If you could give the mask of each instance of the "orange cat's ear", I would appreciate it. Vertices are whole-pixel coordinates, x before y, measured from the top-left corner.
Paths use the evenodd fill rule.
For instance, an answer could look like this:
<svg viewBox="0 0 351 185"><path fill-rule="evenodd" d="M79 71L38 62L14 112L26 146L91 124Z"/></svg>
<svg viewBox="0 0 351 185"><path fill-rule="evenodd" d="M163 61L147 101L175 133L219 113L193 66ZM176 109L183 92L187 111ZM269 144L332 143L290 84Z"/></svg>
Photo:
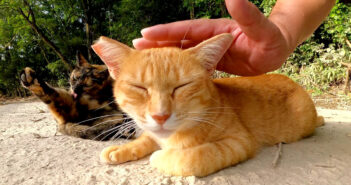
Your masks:
<svg viewBox="0 0 351 185"><path fill-rule="evenodd" d="M232 35L228 33L224 33L211 38L202 42L196 46L188 49L185 51L189 52L197 57L200 61L203 66L212 74L215 70L216 66L232 43L234 39Z"/></svg>
<svg viewBox="0 0 351 185"><path fill-rule="evenodd" d="M107 66L110 73L110 76L115 80L119 72L119 68L121 64L125 58L132 50L133 49L115 40L102 36L91 46L95 52Z"/></svg>

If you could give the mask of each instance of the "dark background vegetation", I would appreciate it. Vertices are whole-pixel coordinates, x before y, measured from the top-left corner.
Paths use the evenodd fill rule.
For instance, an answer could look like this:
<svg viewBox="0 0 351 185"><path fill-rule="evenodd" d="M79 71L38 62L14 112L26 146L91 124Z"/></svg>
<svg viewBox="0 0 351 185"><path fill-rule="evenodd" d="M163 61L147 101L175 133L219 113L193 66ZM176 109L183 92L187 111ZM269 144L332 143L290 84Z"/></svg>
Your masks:
<svg viewBox="0 0 351 185"><path fill-rule="evenodd" d="M13 96L27 96L26 92L19 84L19 72L26 66L33 68L47 81L56 86L68 87L67 81L69 72L75 64L75 54L78 49L93 63L102 63L89 48L93 41L102 35L116 39L129 45L134 38L140 37L140 30L145 27L157 24L181 20L199 18L212 18L229 17L223 0L105 0L0 0L0 95ZM347 41L351 38L351 5L346 1L338 1L329 16L317 30L311 38L297 48L281 69L275 72L287 74L305 87L322 91L327 90L330 86L342 83L345 76L345 68L341 66L340 62L350 62L350 48ZM250 0L255 4L268 16L276 0Z"/></svg>

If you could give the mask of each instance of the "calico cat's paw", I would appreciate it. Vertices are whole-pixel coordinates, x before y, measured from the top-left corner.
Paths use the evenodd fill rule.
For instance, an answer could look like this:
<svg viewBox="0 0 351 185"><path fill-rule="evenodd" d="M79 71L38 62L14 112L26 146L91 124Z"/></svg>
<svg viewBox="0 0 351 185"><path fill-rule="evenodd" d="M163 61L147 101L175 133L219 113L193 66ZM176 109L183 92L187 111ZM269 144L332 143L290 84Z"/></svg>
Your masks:
<svg viewBox="0 0 351 185"><path fill-rule="evenodd" d="M122 146L111 146L104 149L103 150L100 155L100 161L107 164L118 164L133 160L137 160L137 158L135 154L133 154L133 150L128 147Z"/></svg>
<svg viewBox="0 0 351 185"><path fill-rule="evenodd" d="M35 71L28 67L25 68L21 71L20 76L21 84L26 88L30 88L28 87L35 85L39 85L40 87L40 85L36 77L36 75Z"/></svg>
<svg viewBox="0 0 351 185"><path fill-rule="evenodd" d="M41 95L44 93L40 83L38 79L37 78L35 71L28 67L27 67L23 69L20 74L20 79L22 86L28 89L33 92L33 93L37 95Z"/></svg>

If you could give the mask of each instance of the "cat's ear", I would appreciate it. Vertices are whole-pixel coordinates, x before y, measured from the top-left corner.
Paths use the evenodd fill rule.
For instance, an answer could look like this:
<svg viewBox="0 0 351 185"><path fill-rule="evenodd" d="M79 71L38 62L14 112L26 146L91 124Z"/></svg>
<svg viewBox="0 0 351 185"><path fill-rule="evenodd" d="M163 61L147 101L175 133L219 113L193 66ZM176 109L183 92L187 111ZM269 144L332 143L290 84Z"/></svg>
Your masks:
<svg viewBox="0 0 351 185"><path fill-rule="evenodd" d="M202 42L196 46L186 50L184 51L189 52L197 57L200 61L203 67L207 69L207 71L211 74L213 73L218 63L221 59L227 50L231 45L234 39L232 35L228 33L224 33L211 38Z"/></svg>
<svg viewBox="0 0 351 185"><path fill-rule="evenodd" d="M115 40L102 36L91 46L95 52L107 66L111 76L115 80L117 76L118 75L120 66L123 61L129 54L133 49Z"/></svg>
<svg viewBox="0 0 351 185"><path fill-rule="evenodd" d="M78 51L77 50L76 58L77 62L77 66L80 67L86 66L90 64L88 62L83 55Z"/></svg>

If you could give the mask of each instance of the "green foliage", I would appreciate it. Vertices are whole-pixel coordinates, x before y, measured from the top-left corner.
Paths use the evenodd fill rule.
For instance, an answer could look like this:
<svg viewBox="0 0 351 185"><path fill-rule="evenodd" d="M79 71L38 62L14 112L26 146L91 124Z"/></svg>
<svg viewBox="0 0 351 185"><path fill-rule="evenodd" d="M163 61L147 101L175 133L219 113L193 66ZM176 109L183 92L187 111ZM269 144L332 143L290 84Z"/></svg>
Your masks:
<svg viewBox="0 0 351 185"><path fill-rule="evenodd" d="M275 72L281 73L291 77L295 81L302 85L308 89L316 90L316 92L322 92L327 90L333 85L338 85L342 83L345 77L346 68L342 67L340 61L350 61L350 56L349 51L343 48L335 49L335 45L330 45L330 47L324 49L319 46L313 45L311 47L315 47L315 51L308 53L308 60L313 60L307 63L306 61L301 63L297 62L294 62L294 60L288 60L286 64L280 69ZM299 47L306 48L307 46L307 50L310 50L310 45L305 44ZM319 57L313 56L315 53L319 53Z"/></svg>
<svg viewBox="0 0 351 185"><path fill-rule="evenodd" d="M351 39L351 8L350 4L345 4L338 1L337 2L335 6L334 6L325 22L324 23L322 27L324 31L322 37L325 39L331 39L332 42L337 44L344 45L345 43L345 38Z"/></svg>
<svg viewBox="0 0 351 185"><path fill-rule="evenodd" d="M310 64L314 62L314 59L318 58L322 52L324 47L324 44L322 43L318 43L314 40L313 39L309 39L301 45L295 49L294 53L291 54L287 61L296 65L300 68L303 66L309 65Z"/></svg>
<svg viewBox="0 0 351 185"><path fill-rule="evenodd" d="M263 12L265 16L267 16L271 13L272 9L275 4L277 0L249 0L254 4Z"/></svg>
<svg viewBox="0 0 351 185"><path fill-rule="evenodd" d="M18 74L26 66L33 68L47 81L54 85L67 86L68 74L65 69L64 63L58 55L30 25L20 13L20 8L30 21L35 21L38 28L57 48L65 58L67 63L73 67L75 61L75 54L78 49L86 56L92 41L103 35L119 40L130 45L132 40L140 36L140 30L148 26L193 18L211 18L230 17L226 9L224 0L171 0L167 1L159 0L96 0L92 1L86 0L0 0L0 93L10 95L23 95L23 90L20 86ZM328 17L311 38L297 48L289 58L287 62L278 72L286 74L305 86L319 91L326 90L331 85L342 83L344 71L339 62L350 62L350 48L347 47L346 38L351 39L351 5L338 1ZM276 0L250 0L268 17ZM92 55L92 63L101 63L97 56ZM216 76L228 77L228 74L221 73Z"/></svg>
<svg viewBox="0 0 351 185"><path fill-rule="evenodd" d="M61 60L57 60L57 61L50 63L46 66L49 71L58 78L58 79L57 83L54 82L54 83L61 87L65 87L69 86L68 79L67 80L67 75L63 74L62 71L65 71L65 67Z"/></svg>
<svg viewBox="0 0 351 185"><path fill-rule="evenodd" d="M186 12L182 7L181 1L175 0L163 1L137 0L139 1L131 0L123 0L118 3L116 3L111 7L111 11L109 13L110 23L109 28L109 32L108 36L130 45L132 44L132 40L141 36L140 31L143 28L148 26L170 22L179 20L184 19L188 19Z"/></svg>
<svg viewBox="0 0 351 185"><path fill-rule="evenodd" d="M229 17L229 15L225 7L225 3L224 0L183 0L183 7L185 8L189 11L191 19L192 18L216 18L225 17ZM193 16L191 14L195 14Z"/></svg>

